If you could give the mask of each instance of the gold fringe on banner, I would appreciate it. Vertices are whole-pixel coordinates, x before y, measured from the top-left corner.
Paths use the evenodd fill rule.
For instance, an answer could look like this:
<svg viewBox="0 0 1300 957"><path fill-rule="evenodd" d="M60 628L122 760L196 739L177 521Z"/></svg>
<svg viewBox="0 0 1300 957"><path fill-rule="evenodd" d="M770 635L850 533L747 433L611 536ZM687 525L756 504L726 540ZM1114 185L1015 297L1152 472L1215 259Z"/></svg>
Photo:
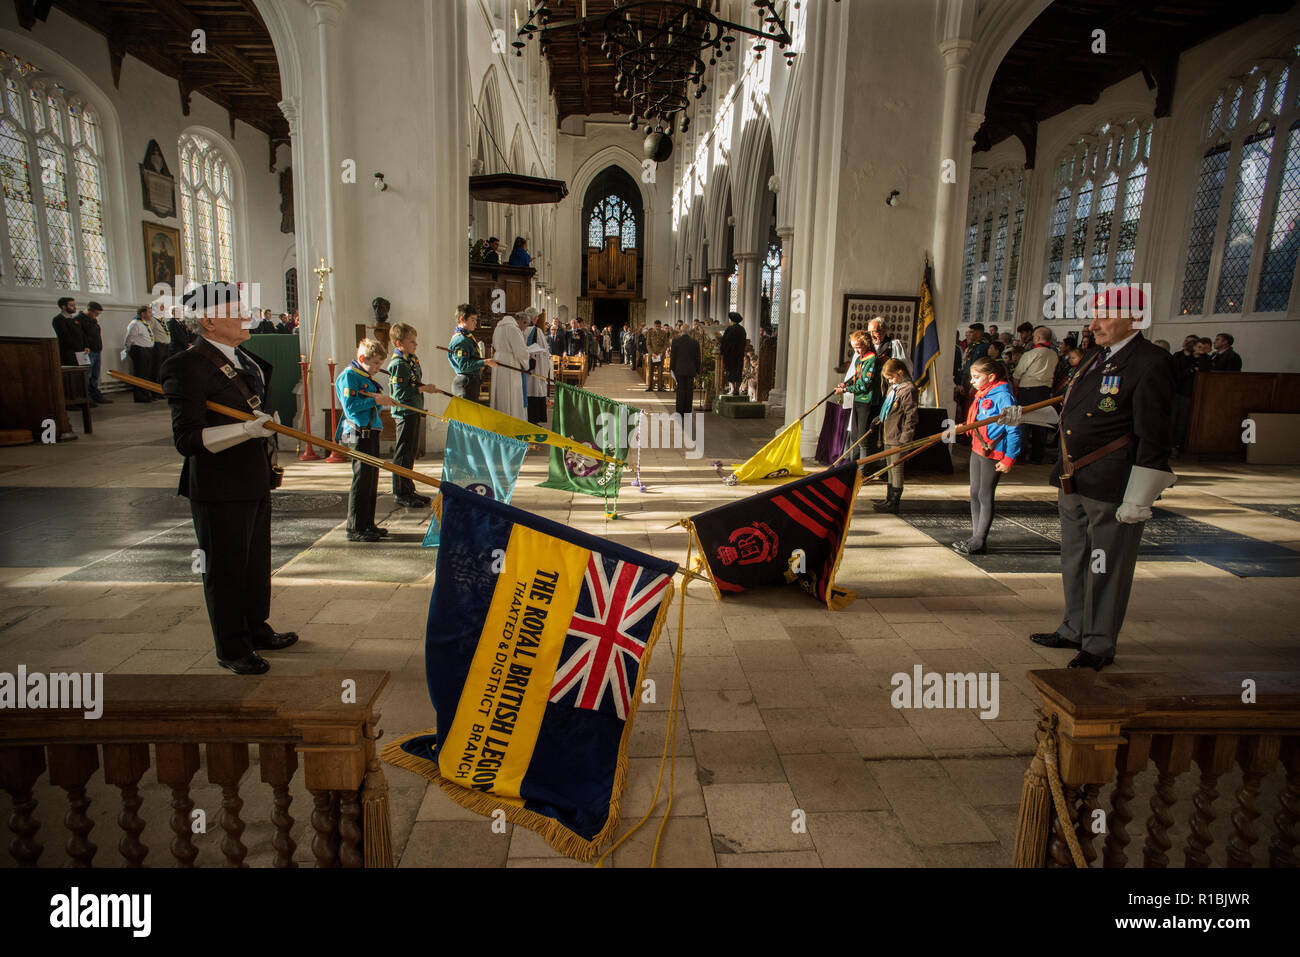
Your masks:
<svg viewBox="0 0 1300 957"><path fill-rule="evenodd" d="M618 828L621 799L626 786L628 766L627 748L641 697L634 693L620 740L608 816L604 827L589 840L573 832L558 820L525 808L521 799L481 792L466 788L444 777L440 772L437 762L405 752L400 746L411 739L435 734L436 728L401 736L384 747L380 755L388 764L415 772L437 784L450 798L473 812L490 818L497 809L503 811L507 820L537 832L558 852L576 860L590 862L597 854L601 844L610 839ZM670 579L641 659L636 685L639 689L645 677L653 650L672 602L674 587Z"/></svg>

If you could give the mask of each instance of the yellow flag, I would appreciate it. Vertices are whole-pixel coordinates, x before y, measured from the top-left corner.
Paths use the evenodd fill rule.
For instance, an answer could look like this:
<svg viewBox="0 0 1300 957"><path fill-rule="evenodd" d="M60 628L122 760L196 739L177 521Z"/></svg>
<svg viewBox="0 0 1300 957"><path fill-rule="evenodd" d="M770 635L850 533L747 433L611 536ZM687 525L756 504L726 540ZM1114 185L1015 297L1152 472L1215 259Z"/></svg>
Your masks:
<svg viewBox="0 0 1300 957"><path fill-rule="evenodd" d="M550 445L571 450L589 459L597 459L621 465L627 464L615 457L604 454L598 449L546 429L541 426L518 419L461 397L451 397L445 415L450 419L491 432L531 443Z"/></svg>
<svg viewBox="0 0 1300 957"><path fill-rule="evenodd" d="M736 482L748 483L797 477L805 475L800 455L801 433L800 422L796 421L778 434L746 462L735 469L733 476Z"/></svg>

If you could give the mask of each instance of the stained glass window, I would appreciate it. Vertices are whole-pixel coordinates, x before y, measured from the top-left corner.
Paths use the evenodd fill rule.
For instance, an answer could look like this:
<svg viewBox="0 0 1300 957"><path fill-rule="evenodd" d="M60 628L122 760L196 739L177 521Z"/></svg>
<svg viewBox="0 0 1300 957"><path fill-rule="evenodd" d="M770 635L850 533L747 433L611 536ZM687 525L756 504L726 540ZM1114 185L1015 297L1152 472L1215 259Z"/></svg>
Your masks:
<svg viewBox="0 0 1300 957"><path fill-rule="evenodd" d="M285 274L285 308L286 312L291 313L298 308L298 294L297 281L298 275L296 267L290 267Z"/></svg>
<svg viewBox="0 0 1300 957"><path fill-rule="evenodd" d="M961 293L961 324L963 328L974 321L986 324L1010 321L1019 267L1020 231L1023 221L1025 182L1023 172L1003 167L978 177L972 186L968 210ZM1006 321L1002 318L1004 308L1008 310Z"/></svg>
<svg viewBox="0 0 1300 957"><path fill-rule="evenodd" d="M1286 311L1300 240L1300 119L1290 128L1281 184L1275 208L1255 306L1257 311Z"/></svg>
<svg viewBox="0 0 1300 957"><path fill-rule="evenodd" d="M1300 228L1300 118L1291 80L1300 47L1285 57L1224 82L1209 113L1206 136L1200 147L1202 158L1191 207L1180 306L1182 315L1244 315L1251 312L1282 312L1289 308Z"/></svg>
<svg viewBox="0 0 1300 957"><path fill-rule="evenodd" d="M3 273L6 286L49 289L67 292L109 293L110 267L107 249L103 162L98 118L63 86L42 75L38 67L0 49L3 96L0 100L0 179L4 200L0 213L0 228L9 241Z"/></svg>
<svg viewBox="0 0 1300 957"><path fill-rule="evenodd" d="M1047 283L1086 282L1096 287L1130 282L1142 210L1153 123L1149 118L1133 117L1126 120L1103 124L1075 141L1057 167L1054 200L1049 219L1046 279ZM1076 297L1065 296L1066 315L1047 318L1072 318Z"/></svg>
<svg viewBox="0 0 1300 957"><path fill-rule="evenodd" d="M199 283L214 281L234 281L234 202L232 176L228 162L212 141L196 133L187 133L179 139L180 173L178 184L180 193L183 242L186 256L187 279Z"/></svg>
<svg viewBox="0 0 1300 957"><path fill-rule="evenodd" d="M782 244L778 241L774 241L769 244L768 254L762 265L761 285L764 295L768 298L770 306L770 324L775 329L779 322L781 295L781 280Z"/></svg>
<svg viewBox="0 0 1300 957"><path fill-rule="evenodd" d="M588 245L597 248L603 248L606 236L619 236L621 250L627 250L637 248L637 226L635 213L626 201L615 195L610 195L595 204L590 214L587 227Z"/></svg>

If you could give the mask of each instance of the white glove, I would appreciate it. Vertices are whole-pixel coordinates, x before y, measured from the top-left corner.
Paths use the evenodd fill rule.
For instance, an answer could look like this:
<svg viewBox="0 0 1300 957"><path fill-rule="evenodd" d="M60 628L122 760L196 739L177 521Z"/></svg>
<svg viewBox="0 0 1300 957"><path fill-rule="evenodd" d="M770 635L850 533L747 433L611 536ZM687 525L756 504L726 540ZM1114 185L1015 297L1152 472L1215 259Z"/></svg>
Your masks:
<svg viewBox="0 0 1300 957"><path fill-rule="evenodd" d="M1143 522L1151 518L1152 514L1151 506L1161 493L1176 482L1176 475L1171 472L1137 466L1132 466L1123 501L1116 511L1116 521L1130 524Z"/></svg>
<svg viewBox="0 0 1300 957"><path fill-rule="evenodd" d="M120 351L120 359L123 361L127 360L128 356L128 350L124 349Z"/></svg>
<svg viewBox="0 0 1300 957"><path fill-rule="evenodd" d="M271 430L265 427L265 423L273 420L270 416L262 412L258 412L254 419L245 421L241 423L243 429L246 435L250 438L269 438L276 434Z"/></svg>
<svg viewBox="0 0 1300 957"><path fill-rule="evenodd" d="M255 419L226 425L204 428L202 435L203 446L210 452L220 452L253 438L266 438L275 434L264 427L264 423L271 418L263 413L259 413Z"/></svg>
<svg viewBox="0 0 1300 957"><path fill-rule="evenodd" d="M1015 427L1020 425L1022 417L1022 407L1018 405L1005 407L998 416L998 422L1003 425L1009 427Z"/></svg>

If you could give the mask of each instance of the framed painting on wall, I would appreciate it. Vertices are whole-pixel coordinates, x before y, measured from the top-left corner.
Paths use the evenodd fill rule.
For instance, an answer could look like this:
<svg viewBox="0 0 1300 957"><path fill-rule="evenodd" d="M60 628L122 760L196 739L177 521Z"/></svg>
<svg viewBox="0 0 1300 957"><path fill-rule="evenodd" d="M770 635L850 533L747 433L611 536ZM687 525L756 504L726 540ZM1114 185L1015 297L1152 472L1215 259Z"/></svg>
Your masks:
<svg viewBox="0 0 1300 957"><path fill-rule="evenodd" d="M160 283L172 286L178 277L183 275L179 229L155 223L143 222L143 233L146 276L146 287L151 289Z"/></svg>
<svg viewBox="0 0 1300 957"><path fill-rule="evenodd" d="M897 296L845 293L844 299L840 349L840 369L846 368L852 354L849 337L856 329L867 333L867 324L874 317L879 316L884 320L882 332L886 340L895 339L899 340L910 357L912 352L920 300L918 296Z"/></svg>

